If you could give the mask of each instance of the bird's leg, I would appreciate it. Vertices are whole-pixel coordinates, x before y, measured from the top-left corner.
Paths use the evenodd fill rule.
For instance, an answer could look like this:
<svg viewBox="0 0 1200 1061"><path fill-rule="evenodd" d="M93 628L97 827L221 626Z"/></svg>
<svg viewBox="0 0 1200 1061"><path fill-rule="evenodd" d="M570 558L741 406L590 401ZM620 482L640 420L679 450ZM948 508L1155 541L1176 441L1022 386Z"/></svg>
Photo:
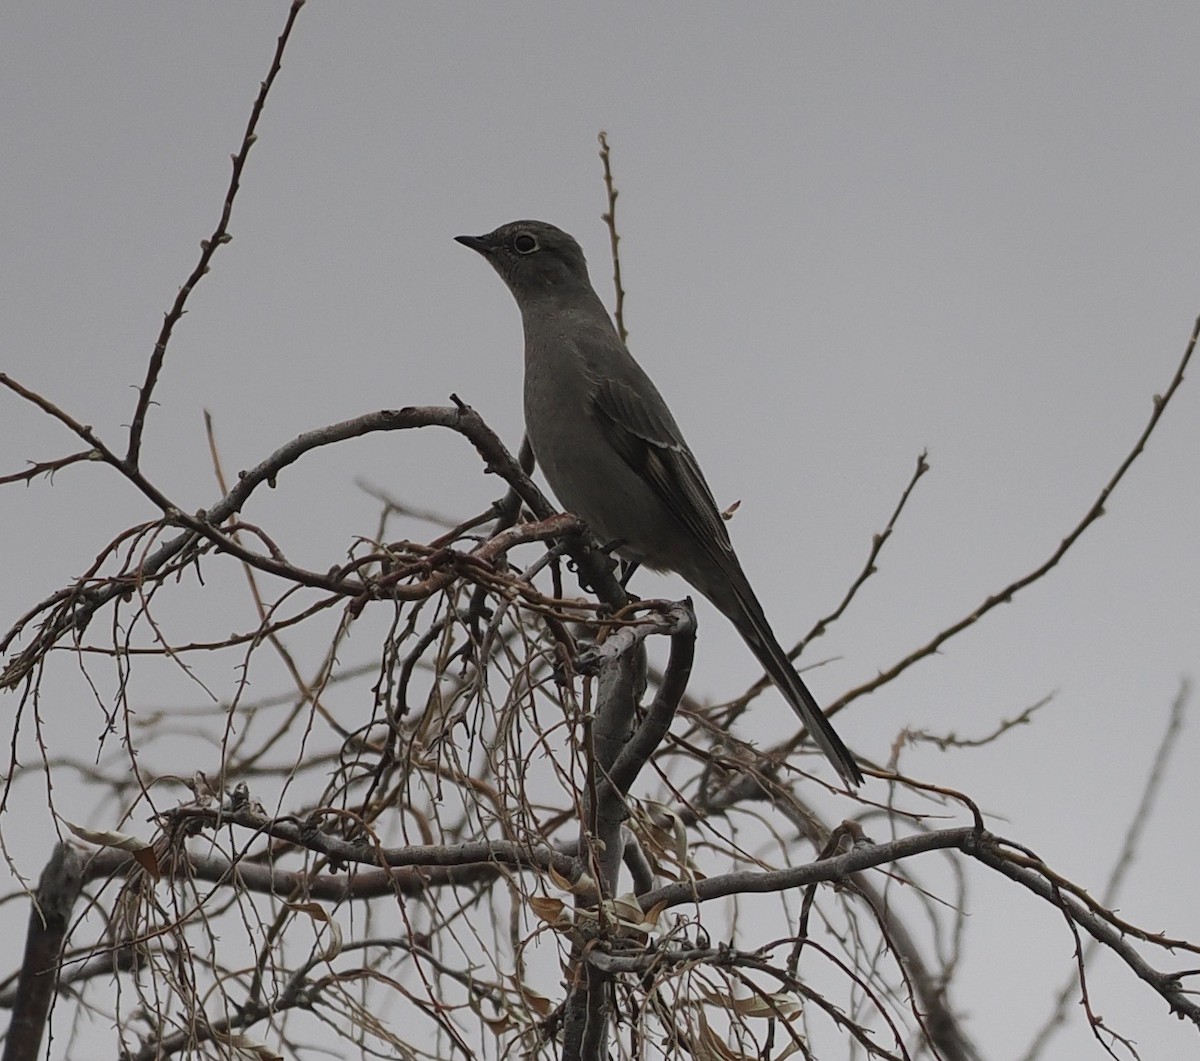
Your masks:
<svg viewBox="0 0 1200 1061"><path fill-rule="evenodd" d="M611 540L599 543L599 550L604 553L611 555L618 552L626 543L624 538L616 538Z"/></svg>
<svg viewBox="0 0 1200 1061"><path fill-rule="evenodd" d="M632 561L620 560L621 573L619 583L623 589L628 589L628 584L633 575L640 566L639 561Z"/></svg>
<svg viewBox="0 0 1200 1061"><path fill-rule="evenodd" d="M620 569L619 583L622 589L628 589L628 582L641 564L637 561L616 557L616 562ZM600 549L611 556L617 553L626 544L624 539L618 538L601 544Z"/></svg>

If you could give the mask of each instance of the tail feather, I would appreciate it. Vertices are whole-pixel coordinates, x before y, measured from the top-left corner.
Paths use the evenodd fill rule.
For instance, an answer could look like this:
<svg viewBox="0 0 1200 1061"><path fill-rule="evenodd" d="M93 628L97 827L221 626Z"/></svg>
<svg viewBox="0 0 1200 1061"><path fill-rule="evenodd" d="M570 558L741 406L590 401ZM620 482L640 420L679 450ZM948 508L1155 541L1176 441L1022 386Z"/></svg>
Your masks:
<svg viewBox="0 0 1200 1061"><path fill-rule="evenodd" d="M742 586L733 585L735 602L713 601L732 622L767 674L783 694L800 720L837 772L849 786L863 784L863 776L853 756L837 734L778 642L755 595L743 576Z"/></svg>

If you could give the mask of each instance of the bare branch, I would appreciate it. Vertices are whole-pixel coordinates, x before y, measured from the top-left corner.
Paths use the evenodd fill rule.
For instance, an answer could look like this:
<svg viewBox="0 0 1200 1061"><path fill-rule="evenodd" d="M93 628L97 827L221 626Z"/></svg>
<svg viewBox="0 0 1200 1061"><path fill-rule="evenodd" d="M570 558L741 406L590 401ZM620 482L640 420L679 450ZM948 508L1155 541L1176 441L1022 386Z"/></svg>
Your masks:
<svg viewBox="0 0 1200 1061"><path fill-rule="evenodd" d="M1181 359L1164 393L1154 396L1152 412L1146 425L1132 447L1079 522L1072 528L1048 558L1031 571L989 596L969 614L938 633L925 644L881 672L873 679L841 695L825 710L828 715L836 714L853 701L872 692L893 680L915 663L935 653L949 640L974 624L1000 604L1008 603L1021 591L1042 578L1056 566L1090 526L1103 515L1107 501L1145 447L1172 398L1182 383L1185 372L1200 336L1200 319L1198 317ZM793 739L788 746L794 746L798 739Z"/></svg>
<svg viewBox="0 0 1200 1061"><path fill-rule="evenodd" d="M601 218L605 223L609 233L612 263L615 300L613 315L619 335L623 342L628 339L628 332L625 326L623 314L625 295L621 278L620 258L618 248L620 238L616 225L615 207L618 195L611 168L611 154L606 131L601 131L598 136L607 200L607 207Z"/></svg>
<svg viewBox="0 0 1200 1061"><path fill-rule="evenodd" d="M275 55L255 101L239 149L232 157L232 171L218 223L211 236L201 243L201 255L193 271L180 289L172 306L165 316L150 359L145 379L139 390L137 405L130 425L128 446L124 461L132 471L138 468L145 421L174 326L182 318L190 293L209 270L210 262L218 247L232 240L228 226L248 154L256 139L256 129L268 95L282 66L282 59L303 0L293 0L283 30L278 39Z"/></svg>

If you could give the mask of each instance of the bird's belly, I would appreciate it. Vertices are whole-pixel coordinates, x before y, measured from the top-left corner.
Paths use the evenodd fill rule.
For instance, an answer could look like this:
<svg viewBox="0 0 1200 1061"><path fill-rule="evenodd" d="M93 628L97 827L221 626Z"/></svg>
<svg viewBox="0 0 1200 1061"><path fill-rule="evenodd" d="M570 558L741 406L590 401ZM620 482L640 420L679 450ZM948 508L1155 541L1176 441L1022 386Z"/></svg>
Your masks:
<svg viewBox="0 0 1200 1061"><path fill-rule="evenodd" d="M583 520L597 539L606 546L617 542L616 550L621 556L659 570L670 566L662 559L664 530L674 522L648 487L607 445L594 424L581 432L578 420L556 438L557 425L537 425L536 415L527 424L531 445L548 484L562 508ZM588 439L589 432L596 432L596 438Z"/></svg>

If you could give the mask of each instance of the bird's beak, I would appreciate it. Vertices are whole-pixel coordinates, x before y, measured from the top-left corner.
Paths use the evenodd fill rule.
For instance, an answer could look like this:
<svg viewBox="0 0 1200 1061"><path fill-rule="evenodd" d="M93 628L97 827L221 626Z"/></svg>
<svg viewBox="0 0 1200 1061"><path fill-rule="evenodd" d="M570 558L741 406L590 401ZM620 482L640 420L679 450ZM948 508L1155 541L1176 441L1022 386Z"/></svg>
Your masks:
<svg viewBox="0 0 1200 1061"><path fill-rule="evenodd" d="M491 248L490 244L482 237L476 236L461 235L453 238L461 244L477 251L482 254L486 254L490 252Z"/></svg>

